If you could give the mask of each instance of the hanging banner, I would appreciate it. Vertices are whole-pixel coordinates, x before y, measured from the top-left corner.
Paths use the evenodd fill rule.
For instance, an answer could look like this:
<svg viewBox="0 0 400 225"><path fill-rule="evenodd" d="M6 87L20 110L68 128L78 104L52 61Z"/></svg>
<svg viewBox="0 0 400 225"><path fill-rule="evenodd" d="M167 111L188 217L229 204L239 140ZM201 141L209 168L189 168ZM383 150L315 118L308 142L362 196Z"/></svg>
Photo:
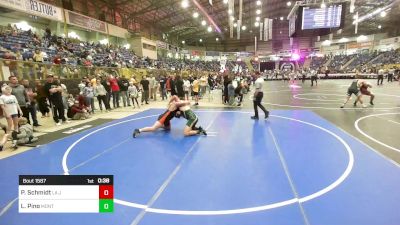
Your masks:
<svg viewBox="0 0 400 225"><path fill-rule="evenodd" d="M273 19L269 19L269 27L268 25L269 29L268 33L269 35L269 39L272 40L273 32L272 34L273 28Z"/></svg>
<svg viewBox="0 0 400 225"><path fill-rule="evenodd" d="M269 33L268 35L269 29L269 25L268 18L264 18L264 41L268 41L269 39Z"/></svg>
<svg viewBox="0 0 400 225"><path fill-rule="evenodd" d="M107 23L104 22L93 18L76 13L71 11L65 10L66 22L69 24L99 32L103 33L107 33Z"/></svg>
<svg viewBox="0 0 400 225"><path fill-rule="evenodd" d="M234 34L234 25L233 27L234 20L231 19L231 17L229 17L229 24L230 34L230 38L233 38ZM229 0L228 4L229 10L232 10L230 11L234 12L234 0Z"/></svg>
<svg viewBox="0 0 400 225"><path fill-rule="evenodd" d="M394 44L400 42L400 37L395 37L393 38L383 39L379 41L379 45L387 45Z"/></svg>
<svg viewBox="0 0 400 225"><path fill-rule="evenodd" d="M58 7L40 1L34 0L0 0L0 6L11 9L38 16L41 17L49 18L50 19L59 21L63 21L62 9Z"/></svg>
<svg viewBox="0 0 400 225"><path fill-rule="evenodd" d="M213 57L218 56L220 55L220 52L214 51L206 51L206 54L204 55L209 56L215 56Z"/></svg>
<svg viewBox="0 0 400 225"><path fill-rule="evenodd" d="M237 30L237 40L240 40L240 36L241 26L241 20L237 20L237 28L236 26Z"/></svg>
<svg viewBox="0 0 400 225"><path fill-rule="evenodd" d="M164 42L160 41L157 41L157 48L162 49L167 49L168 51L168 44Z"/></svg>
<svg viewBox="0 0 400 225"><path fill-rule="evenodd" d="M263 39L263 30L264 26L263 23L259 23L260 31L260 36L259 40L262 41Z"/></svg>

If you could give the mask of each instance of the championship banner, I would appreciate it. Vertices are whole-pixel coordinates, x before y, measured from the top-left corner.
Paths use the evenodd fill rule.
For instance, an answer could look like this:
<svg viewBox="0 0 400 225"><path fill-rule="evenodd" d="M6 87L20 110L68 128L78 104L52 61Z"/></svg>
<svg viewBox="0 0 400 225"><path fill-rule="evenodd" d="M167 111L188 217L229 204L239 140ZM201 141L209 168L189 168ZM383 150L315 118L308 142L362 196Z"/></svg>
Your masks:
<svg viewBox="0 0 400 225"><path fill-rule="evenodd" d="M64 21L63 18L62 9L58 7L40 1L34 0L0 0L0 6L11 9L38 16L48 18L54 20L60 21Z"/></svg>
<svg viewBox="0 0 400 225"><path fill-rule="evenodd" d="M65 10L66 22L69 24L84 28L103 33L107 33L107 25L105 22L86 16L76 13L71 11Z"/></svg>

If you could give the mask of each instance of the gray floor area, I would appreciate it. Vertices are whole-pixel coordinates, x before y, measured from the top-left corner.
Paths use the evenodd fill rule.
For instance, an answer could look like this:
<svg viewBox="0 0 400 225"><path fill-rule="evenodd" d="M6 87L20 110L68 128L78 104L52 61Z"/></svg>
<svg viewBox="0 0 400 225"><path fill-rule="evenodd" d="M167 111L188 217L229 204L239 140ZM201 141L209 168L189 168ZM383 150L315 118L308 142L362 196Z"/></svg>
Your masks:
<svg viewBox="0 0 400 225"><path fill-rule="evenodd" d="M343 102L346 96L347 89L352 80L319 80L318 86L311 87L310 81L301 82L296 80L294 84L281 81L266 81L264 87L264 106L269 109L289 109L310 110L318 114L332 123L376 150L386 157L400 164L400 139L398 135L400 132L400 86L398 82L386 83L382 86L376 86L376 80L366 80L373 85L372 92L376 94L376 98L374 102L374 106L369 106L369 96L362 97L368 107L363 109L359 103L357 107L353 107L354 97L347 104L344 109L340 109L340 106ZM249 93L243 108L252 109L252 104ZM376 140L374 141L364 135L356 129L355 123L358 119L363 118L359 122L359 129L367 135Z"/></svg>

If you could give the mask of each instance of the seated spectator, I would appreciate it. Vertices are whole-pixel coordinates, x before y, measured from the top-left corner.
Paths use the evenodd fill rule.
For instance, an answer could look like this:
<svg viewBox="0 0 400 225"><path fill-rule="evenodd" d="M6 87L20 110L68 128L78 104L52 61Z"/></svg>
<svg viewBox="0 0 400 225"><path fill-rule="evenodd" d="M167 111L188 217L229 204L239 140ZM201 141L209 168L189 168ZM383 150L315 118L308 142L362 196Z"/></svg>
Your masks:
<svg viewBox="0 0 400 225"><path fill-rule="evenodd" d="M29 123L28 125L28 121L25 117L21 117L19 120L18 125L19 123L19 132L17 135L17 144L19 145L23 145L32 143L37 141L38 139L38 138L33 136L33 128Z"/></svg>
<svg viewBox="0 0 400 225"><path fill-rule="evenodd" d="M75 101L73 106L70 109L70 111L68 117L72 118L72 120L84 120L89 118L90 117L88 111L82 107L80 105L79 101Z"/></svg>

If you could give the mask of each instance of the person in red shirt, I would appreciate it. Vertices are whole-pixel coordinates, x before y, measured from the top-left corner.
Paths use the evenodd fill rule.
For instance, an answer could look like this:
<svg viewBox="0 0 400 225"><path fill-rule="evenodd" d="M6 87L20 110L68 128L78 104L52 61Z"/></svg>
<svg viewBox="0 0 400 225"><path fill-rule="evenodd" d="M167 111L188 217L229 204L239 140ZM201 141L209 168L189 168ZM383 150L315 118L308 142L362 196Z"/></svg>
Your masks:
<svg viewBox="0 0 400 225"><path fill-rule="evenodd" d="M119 108L119 98L120 90L117 79L114 76L110 75L108 79L112 92L113 104L113 108Z"/></svg>
<svg viewBox="0 0 400 225"><path fill-rule="evenodd" d="M75 101L73 106L71 108L71 116L73 120L83 120L89 118L89 114L87 110L81 107L79 101Z"/></svg>
<svg viewBox="0 0 400 225"><path fill-rule="evenodd" d="M57 65L61 64L61 57L58 55L56 55L53 61L53 63Z"/></svg>
<svg viewBox="0 0 400 225"><path fill-rule="evenodd" d="M88 110L89 109L89 105L87 105L85 98L82 94L81 94L77 96L76 99L78 101L79 105L80 108Z"/></svg>

